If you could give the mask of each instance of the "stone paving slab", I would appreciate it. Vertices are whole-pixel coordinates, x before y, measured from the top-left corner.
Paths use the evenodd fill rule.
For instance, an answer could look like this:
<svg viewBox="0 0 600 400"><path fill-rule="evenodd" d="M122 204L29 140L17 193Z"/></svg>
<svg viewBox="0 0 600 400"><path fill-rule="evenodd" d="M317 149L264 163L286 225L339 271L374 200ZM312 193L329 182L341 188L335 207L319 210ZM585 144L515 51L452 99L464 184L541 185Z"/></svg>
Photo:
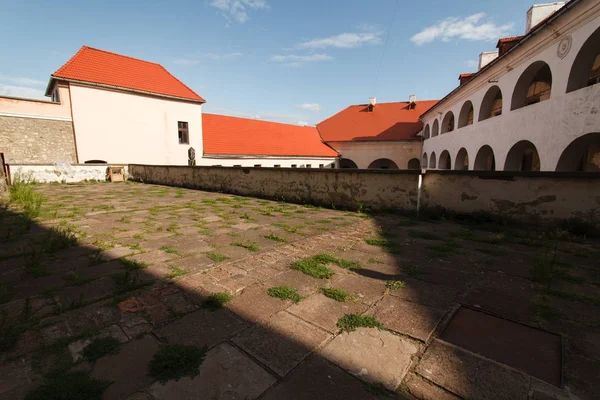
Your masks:
<svg viewBox="0 0 600 400"><path fill-rule="evenodd" d="M419 399L444 400L460 400L460 398L449 392L437 386L431 382L423 378L416 374L412 373L407 376L404 382L410 393Z"/></svg>
<svg viewBox="0 0 600 400"><path fill-rule="evenodd" d="M293 304L290 300L283 300L268 295L266 292L268 288L262 285L255 284L246 288L229 302L226 307L247 321L258 323L264 323L273 315L289 307ZM247 305L253 305L250 307Z"/></svg>
<svg viewBox="0 0 600 400"><path fill-rule="evenodd" d="M483 358L439 340L434 340L425 353L415 371L425 378L463 398L474 399L523 400L528 399L529 379L526 375L489 360Z"/></svg>
<svg viewBox="0 0 600 400"><path fill-rule="evenodd" d="M426 342L444 313L433 308L410 302L394 296L386 296L380 302L367 312L373 315L387 328Z"/></svg>
<svg viewBox="0 0 600 400"><path fill-rule="evenodd" d="M147 335L140 339L132 341L124 345L117 354L105 356L97 361L93 367L91 377L98 379L113 381L104 394L104 399L119 399L134 393L139 390L151 384L154 380L147 375L148 369L148 364L151 360L159 347L159 343L153 336Z"/></svg>
<svg viewBox="0 0 600 400"><path fill-rule="evenodd" d="M347 314L361 314L368 308L365 304L355 301L349 299L344 302L339 302L329 298L319 293L302 300L299 304L294 305L286 310L287 311L332 333L337 333L339 330L336 325L339 318Z"/></svg>
<svg viewBox="0 0 600 400"><path fill-rule="evenodd" d="M298 293L303 297L307 297L314 293L319 285L325 285L327 281L313 278L298 271L291 270L280 274L268 280L263 283L267 288L279 286L287 286L296 289Z"/></svg>
<svg viewBox="0 0 600 400"><path fill-rule="evenodd" d="M378 301L383 296L386 289L384 281L369 278L361 276L360 275L351 273L352 274L347 274L338 280L333 281L336 288L343 289L352 294L361 302L368 305L371 305Z"/></svg>
<svg viewBox="0 0 600 400"><path fill-rule="evenodd" d="M275 378L268 373L250 358L229 344L223 344L208 352L206 357L199 369L198 375L193 378L185 377L177 381L170 381L165 384L156 381L147 391L156 399L165 400L204 399L255 399L276 382Z"/></svg>
<svg viewBox="0 0 600 400"><path fill-rule="evenodd" d="M409 278L403 280L407 287L397 290L390 291L390 295L410 301L443 310L449 309L456 301L459 292L453 289L447 287L436 285L416 279Z"/></svg>
<svg viewBox="0 0 600 400"><path fill-rule="evenodd" d="M369 382L382 384L390 390L394 390L399 386L410 366L412 358L418 351L418 347L407 339L396 336L389 332L373 328L358 328L355 332L343 333L334 338L319 354L356 376Z"/></svg>
<svg viewBox="0 0 600 400"><path fill-rule="evenodd" d="M269 367L279 375L284 376L314 350L320 346L331 337L328 333L301 320L285 311L281 311L273 316L265 326L258 325L233 338L233 342Z"/></svg>

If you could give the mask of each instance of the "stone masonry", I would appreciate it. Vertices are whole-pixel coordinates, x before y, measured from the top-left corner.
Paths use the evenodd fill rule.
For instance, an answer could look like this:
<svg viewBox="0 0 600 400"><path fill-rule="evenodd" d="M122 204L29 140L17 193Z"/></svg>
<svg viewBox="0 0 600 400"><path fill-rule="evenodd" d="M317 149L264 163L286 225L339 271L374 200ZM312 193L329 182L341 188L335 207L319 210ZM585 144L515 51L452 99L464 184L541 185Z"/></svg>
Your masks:
<svg viewBox="0 0 600 400"><path fill-rule="evenodd" d="M58 161L73 163L77 162L72 121L55 120L0 116L0 151L4 152L7 164L26 163L52 164Z"/></svg>

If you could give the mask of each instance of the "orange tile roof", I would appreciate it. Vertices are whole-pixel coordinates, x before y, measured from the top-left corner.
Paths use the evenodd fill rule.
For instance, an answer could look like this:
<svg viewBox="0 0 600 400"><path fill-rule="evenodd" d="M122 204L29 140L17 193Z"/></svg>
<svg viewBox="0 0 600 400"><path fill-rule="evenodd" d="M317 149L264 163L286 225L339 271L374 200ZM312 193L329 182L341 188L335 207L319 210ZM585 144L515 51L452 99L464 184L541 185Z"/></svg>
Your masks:
<svg viewBox="0 0 600 400"><path fill-rule="evenodd" d="M243 118L204 113L202 117L204 154L229 155L276 156L297 156L336 157L340 154L323 143L315 127L308 127Z"/></svg>
<svg viewBox="0 0 600 400"><path fill-rule="evenodd" d="M407 140L418 140L417 133L422 130L423 124L419 119L420 115L436 104L437 100L432 101L417 101L414 109L409 109L409 102L377 103L370 112L367 104L350 106L318 124L317 129L325 142L348 141L384 141Z"/></svg>
<svg viewBox="0 0 600 400"><path fill-rule="evenodd" d="M61 79L106 85L118 88L138 91L157 95L201 102L205 102L205 100L168 72L165 68L158 64L102 50L95 49L84 45L72 58L51 76L55 79Z"/></svg>
<svg viewBox="0 0 600 400"><path fill-rule="evenodd" d="M512 36L514 37L510 37L500 38L496 46L497 47L498 47L502 44L512 42L519 41L525 36Z"/></svg>

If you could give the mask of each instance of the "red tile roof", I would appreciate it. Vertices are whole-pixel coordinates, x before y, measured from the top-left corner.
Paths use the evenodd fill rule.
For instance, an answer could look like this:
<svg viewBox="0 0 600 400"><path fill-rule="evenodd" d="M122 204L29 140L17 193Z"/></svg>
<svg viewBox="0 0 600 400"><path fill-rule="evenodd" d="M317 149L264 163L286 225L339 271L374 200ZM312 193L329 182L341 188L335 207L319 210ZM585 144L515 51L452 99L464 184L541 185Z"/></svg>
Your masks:
<svg viewBox="0 0 600 400"><path fill-rule="evenodd" d="M348 141L384 141L407 140L418 140L417 133L422 130L423 124L419 119L420 115L436 104L437 100L432 101L417 101L414 109L409 109L409 102L377 103L370 112L367 104L350 106L317 125L317 129L325 142Z"/></svg>
<svg viewBox="0 0 600 400"><path fill-rule="evenodd" d="M316 128L312 127L286 124L250 119L203 113L202 117L203 125L203 136L204 154L229 155L276 156L294 156L335 157L339 155L336 151L323 143Z"/></svg>
<svg viewBox="0 0 600 400"><path fill-rule="evenodd" d="M512 42L517 42L521 40L524 36L520 35L522 36L516 36L510 37L500 38L496 46L497 47L498 47L502 44Z"/></svg>
<svg viewBox="0 0 600 400"><path fill-rule="evenodd" d="M205 100L172 75L163 67L159 64L88 47L84 45L72 58L51 76L55 79L61 79L106 85L118 88L138 91L152 94L201 102L205 102Z"/></svg>

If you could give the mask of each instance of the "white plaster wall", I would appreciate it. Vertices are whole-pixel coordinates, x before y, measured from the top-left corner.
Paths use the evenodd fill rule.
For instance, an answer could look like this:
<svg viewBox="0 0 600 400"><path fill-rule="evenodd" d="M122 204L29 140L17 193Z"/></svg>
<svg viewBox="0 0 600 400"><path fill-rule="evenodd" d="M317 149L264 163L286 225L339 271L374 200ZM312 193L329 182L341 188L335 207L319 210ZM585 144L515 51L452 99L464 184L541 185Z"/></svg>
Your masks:
<svg viewBox="0 0 600 400"><path fill-rule="evenodd" d="M161 165L187 165L188 158L187 153L189 147L193 147L197 155L202 154L202 117L200 104L180 101L71 84L71 93L73 117L77 149L80 162L91 160L101 160L111 163L141 163ZM188 121L190 144L178 144L178 121Z"/></svg>
<svg viewBox="0 0 600 400"><path fill-rule="evenodd" d="M319 168L319 164L323 164L325 168L332 168L332 164L335 165L336 159L334 158L240 158L236 159L232 158L206 158L196 159L197 166L232 166L253 167L256 165L261 165L261 167L273 167L278 164L282 168L289 168L295 164L299 168L306 168L308 164L313 168Z"/></svg>
<svg viewBox="0 0 600 400"><path fill-rule="evenodd" d="M59 84L59 97L60 103L51 102L49 98L45 101L7 97L0 97L0 116L11 116L27 118L32 118L51 119L69 121L71 120L71 109L69 87L65 84Z"/></svg>
<svg viewBox="0 0 600 400"><path fill-rule="evenodd" d="M328 144L341 154L341 157L352 160L357 164L358 168L365 169L374 161L378 159L385 158L389 159L395 162L399 169L407 169L409 159L416 158L420 160L421 148L421 141L373 141L371 142L328 142Z"/></svg>
<svg viewBox="0 0 600 400"><path fill-rule="evenodd" d="M47 165L10 165L11 176L14 179L18 174L25 178L32 178L41 183L60 182L72 183L81 182L85 180L93 180L106 181L107 165L81 165L59 164L51 164ZM127 165L125 169L127 174Z"/></svg>
<svg viewBox="0 0 600 400"><path fill-rule="evenodd" d="M451 157L451 165L454 170L457 152L463 147L468 151L469 169L473 169L477 152L484 145L490 145L494 152L497 170L503 170L507 154L512 146L522 140L529 140L535 145L539 153L542 171L554 171L564 149L574 140L586 134L600 131L600 84L566 93L567 84L572 65L581 47L592 33L600 27L600 2L581 3L583 8L573 10L550 28L528 40L525 45L468 84L441 105L423 115L423 122L431 127L437 118L440 123L447 112L452 111L457 124L462 105L470 99L474 107L474 124L447 133L426 139L423 144L423 152L429 158L432 152L436 152L437 162L443 150L448 150ZM540 103L510 111L513 91L520 76L528 66L539 60L544 61L549 65L552 73L551 98ZM488 89L494 85L500 86L503 96L503 106L502 115L479 122L480 105ZM572 46L564 60L557 56L558 43L567 34L572 35Z"/></svg>

